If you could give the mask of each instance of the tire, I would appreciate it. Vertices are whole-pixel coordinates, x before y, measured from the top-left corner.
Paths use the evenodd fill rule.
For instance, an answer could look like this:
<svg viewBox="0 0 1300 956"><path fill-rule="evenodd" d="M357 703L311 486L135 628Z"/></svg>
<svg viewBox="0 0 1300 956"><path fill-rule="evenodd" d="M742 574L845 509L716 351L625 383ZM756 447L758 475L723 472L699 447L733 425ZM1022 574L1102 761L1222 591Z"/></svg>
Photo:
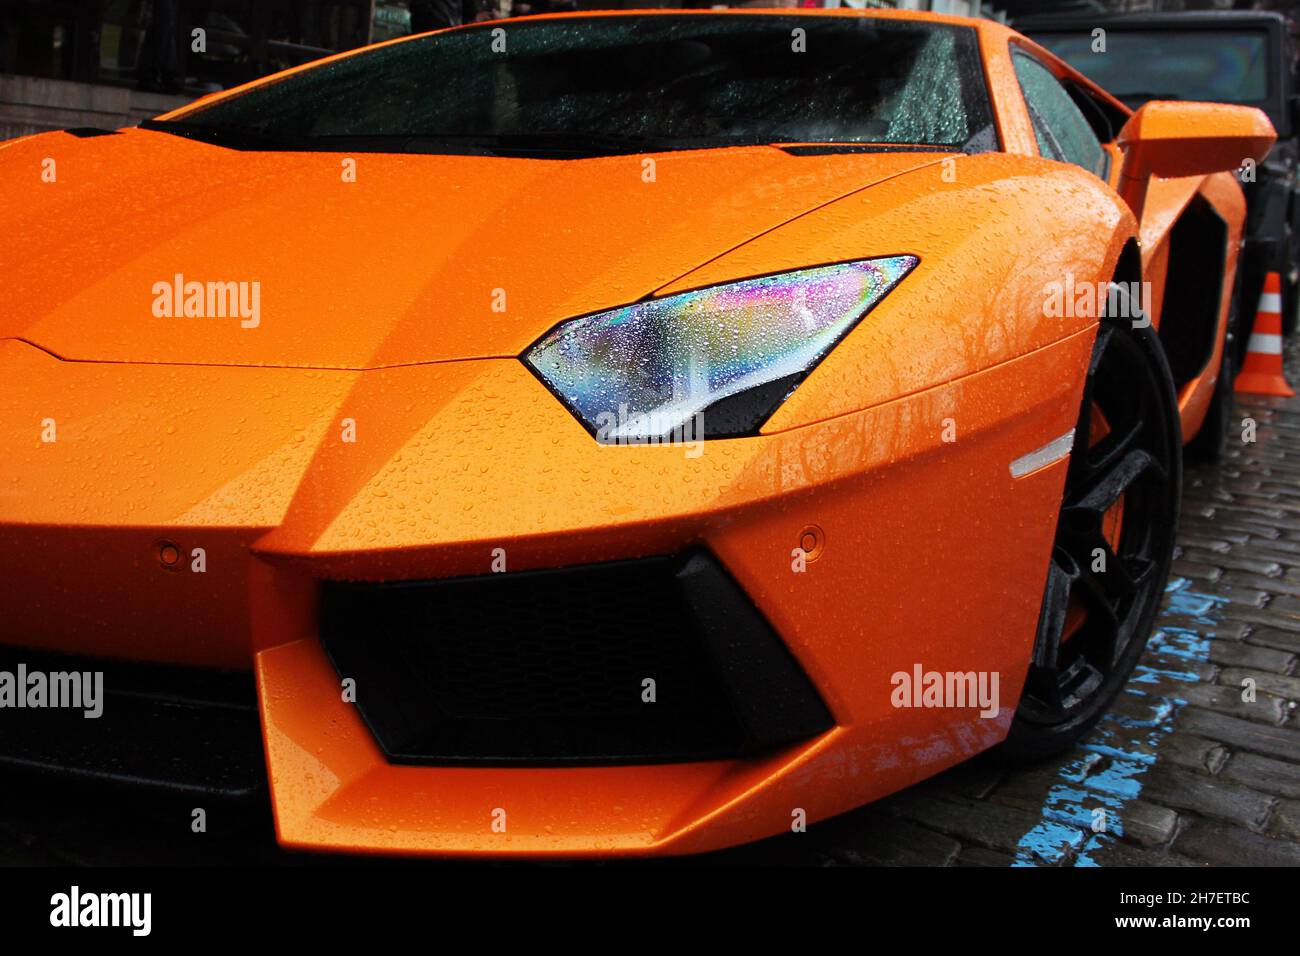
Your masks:
<svg viewBox="0 0 1300 956"><path fill-rule="evenodd" d="M1181 434L1173 380L1162 347L1152 327L1134 329L1132 320L1106 317L1100 323L1087 374L1028 676L1001 755L1016 762L1038 760L1071 748L1098 722L1128 680L1146 645L1161 604L1173 554L1182 484Z"/></svg>
<svg viewBox="0 0 1300 956"><path fill-rule="evenodd" d="M1198 432L1184 447L1184 454L1187 461L1198 462L1218 461L1222 457L1228 435L1231 431L1234 408L1234 392L1233 385L1238 368L1236 358L1240 324L1240 282L1237 283L1230 301L1228 323L1216 386L1204 420Z"/></svg>

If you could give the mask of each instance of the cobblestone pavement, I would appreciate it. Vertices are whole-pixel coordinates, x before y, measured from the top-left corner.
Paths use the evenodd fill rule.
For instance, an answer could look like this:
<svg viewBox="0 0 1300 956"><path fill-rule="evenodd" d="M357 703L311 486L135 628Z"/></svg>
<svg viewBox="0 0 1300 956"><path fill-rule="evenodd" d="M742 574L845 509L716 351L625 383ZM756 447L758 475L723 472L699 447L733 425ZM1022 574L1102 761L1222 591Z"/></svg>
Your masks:
<svg viewBox="0 0 1300 956"><path fill-rule="evenodd" d="M1110 713L1080 748L1063 758L1026 768L1009 768L986 755L893 797L794 834L704 858L696 862L843 865L1100 865L1107 866L1300 865L1300 420L1300 401L1239 397L1238 413L1257 422L1256 442L1233 444L1222 463L1188 468L1173 582L1163 616L1137 673ZM125 794L106 798L66 787L38 789L0 787L0 864L234 862L291 863L317 860L277 850L265 801L254 807L212 808L207 835L189 837L189 803ZM1300 384L1299 336L1288 349L1288 380ZM1253 681L1255 700L1243 702L1243 681ZM1104 811L1104 832L1094 832L1098 811ZM186 821L183 827L159 825L163 818Z"/></svg>

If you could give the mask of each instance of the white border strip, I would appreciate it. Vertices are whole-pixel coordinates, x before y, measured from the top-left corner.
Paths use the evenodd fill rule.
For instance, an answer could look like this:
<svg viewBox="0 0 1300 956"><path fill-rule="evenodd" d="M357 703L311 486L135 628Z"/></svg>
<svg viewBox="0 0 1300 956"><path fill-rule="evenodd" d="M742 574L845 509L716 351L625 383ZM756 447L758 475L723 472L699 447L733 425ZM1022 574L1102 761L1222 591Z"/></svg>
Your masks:
<svg viewBox="0 0 1300 956"><path fill-rule="evenodd" d="M1281 355L1283 350L1283 337L1279 334L1274 334L1254 332L1249 339L1248 352L1276 355Z"/></svg>
<svg viewBox="0 0 1300 956"><path fill-rule="evenodd" d="M1039 448L1013 461L1010 465L1010 472L1013 478L1020 478L1064 458L1070 454L1074 444L1075 430L1070 431Z"/></svg>

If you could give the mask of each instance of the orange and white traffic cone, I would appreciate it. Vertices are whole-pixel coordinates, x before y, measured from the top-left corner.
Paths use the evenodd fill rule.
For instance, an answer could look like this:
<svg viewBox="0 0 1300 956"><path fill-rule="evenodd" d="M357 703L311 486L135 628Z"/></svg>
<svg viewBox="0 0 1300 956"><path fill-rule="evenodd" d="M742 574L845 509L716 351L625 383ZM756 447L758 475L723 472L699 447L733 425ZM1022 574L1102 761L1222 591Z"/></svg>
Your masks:
<svg viewBox="0 0 1300 956"><path fill-rule="evenodd" d="M1266 276L1252 333L1249 340L1247 352L1241 371L1234 384L1234 391L1239 392L1289 397L1296 395L1284 378L1282 355L1283 343L1281 323L1281 290L1279 273L1270 271Z"/></svg>

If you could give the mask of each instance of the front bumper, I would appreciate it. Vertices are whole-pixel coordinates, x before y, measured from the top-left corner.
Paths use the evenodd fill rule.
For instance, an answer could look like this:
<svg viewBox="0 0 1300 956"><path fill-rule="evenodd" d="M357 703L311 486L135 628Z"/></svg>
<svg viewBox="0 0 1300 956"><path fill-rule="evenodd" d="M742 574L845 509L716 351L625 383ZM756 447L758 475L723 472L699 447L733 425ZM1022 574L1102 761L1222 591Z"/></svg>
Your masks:
<svg viewBox="0 0 1300 956"><path fill-rule="evenodd" d="M998 742L1006 732L1028 661L1064 473L1064 461L1014 480L1007 465L1073 427L1091 329L987 371L848 415L750 439L710 442L697 457L676 446L602 447L514 360L481 360L358 372L64 363L18 341L0 342L0 363L9 382L0 424L14 453L0 463L0 572L9 581L1 616L4 643L64 652L254 670L277 829L282 844L307 849L440 854L619 855L698 852L784 832L794 818L821 819L905 787ZM321 583L446 579L488 574L499 557L514 572L684 553L694 547L713 555L780 639L830 714L834 726L804 738L709 759L609 766L417 765L390 761L345 689L321 642ZM894 708L889 675L918 665L935 671L999 671L1002 712L982 720L974 710ZM804 571L795 570L795 548L815 541ZM41 421L58 422L58 442L40 442ZM162 562L167 544L185 557L182 568ZM356 442L340 439L346 419L355 427Z"/></svg>

